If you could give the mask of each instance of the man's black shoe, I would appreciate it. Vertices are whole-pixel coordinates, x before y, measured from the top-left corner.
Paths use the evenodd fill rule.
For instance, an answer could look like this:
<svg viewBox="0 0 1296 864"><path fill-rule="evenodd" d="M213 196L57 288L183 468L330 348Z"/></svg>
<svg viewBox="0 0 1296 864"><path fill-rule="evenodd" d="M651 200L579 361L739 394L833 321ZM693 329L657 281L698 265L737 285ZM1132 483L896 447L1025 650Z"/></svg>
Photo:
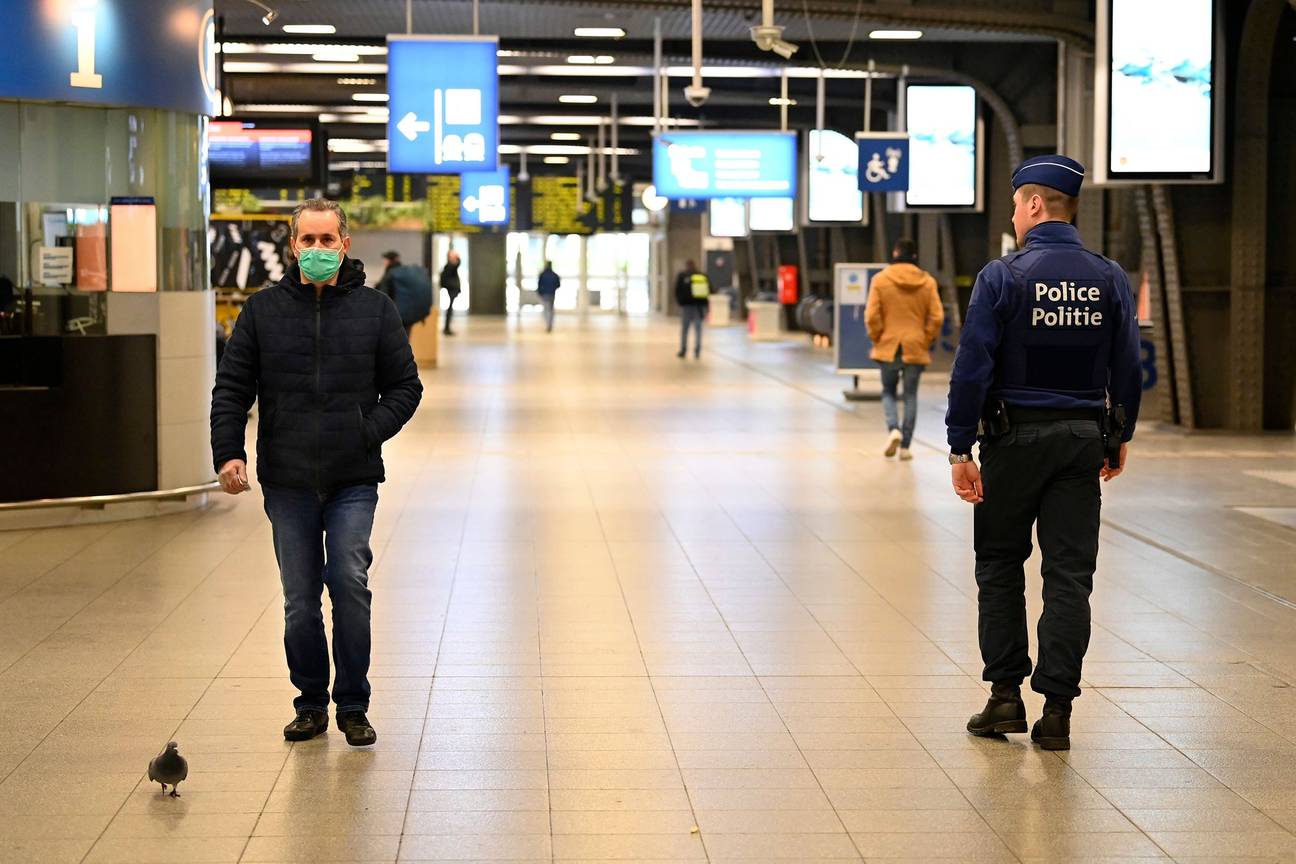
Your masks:
<svg viewBox="0 0 1296 864"><path fill-rule="evenodd" d="M307 741L325 732L328 727L328 714L324 711L313 709L304 709L297 712L296 718L283 729L284 738L289 741Z"/></svg>
<svg viewBox="0 0 1296 864"><path fill-rule="evenodd" d="M991 737L1009 733L1023 733L1027 731L1026 713L1018 685L995 683L992 687L990 696L983 711L973 716L968 720L967 729L971 734L984 737Z"/></svg>
<svg viewBox="0 0 1296 864"><path fill-rule="evenodd" d="M1031 740L1044 750L1059 751L1070 749L1069 732L1069 723L1071 712L1070 701L1047 698L1041 718L1034 723L1031 732Z"/></svg>
<svg viewBox="0 0 1296 864"><path fill-rule="evenodd" d="M374 744L377 739L376 732L369 722L364 711L350 711L338 713L337 718L338 729L344 733L348 744L352 746L369 746Z"/></svg>

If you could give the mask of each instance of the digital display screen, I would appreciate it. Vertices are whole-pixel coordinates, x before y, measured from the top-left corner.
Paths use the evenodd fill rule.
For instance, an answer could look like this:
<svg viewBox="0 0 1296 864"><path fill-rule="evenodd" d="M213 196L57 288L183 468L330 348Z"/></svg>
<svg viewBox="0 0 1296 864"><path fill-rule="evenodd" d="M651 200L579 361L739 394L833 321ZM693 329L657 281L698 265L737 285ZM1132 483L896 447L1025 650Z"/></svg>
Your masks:
<svg viewBox="0 0 1296 864"><path fill-rule="evenodd" d="M1214 134L1214 0L1110 0L1110 29L1108 171L1112 177L1151 178L1178 175L1209 175L1213 170Z"/></svg>
<svg viewBox="0 0 1296 864"><path fill-rule="evenodd" d="M906 90L905 115L910 142L909 185L905 200L906 205L951 208L973 208L979 204L978 186L979 170L977 99L974 87L959 85L907 85Z"/></svg>
<svg viewBox="0 0 1296 864"><path fill-rule="evenodd" d="M740 198L711 198L708 207L710 235L714 237L744 237L748 235L747 220L747 201Z"/></svg>
<svg viewBox="0 0 1296 864"><path fill-rule="evenodd" d="M110 288L116 292L156 292L158 287L157 275L157 216L154 198L112 198L109 209L109 229L111 260Z"/></svg>
<svg viewBox="0 0 1296 864"><path fill-rule="evenodd" d="M315 175L315 138L312 128L285 128L262 125L256 122L214 121L208 125L208 146L210 175L214 183L238 182L252 185L258 182L291 181L309 182Z"/></svg>
<svg viewBox="0 0 1296 864"><path fill-rule="evenodd" d="M653 176L658 195L671 199L706 199L728 197L751 198L765 197L780 198L794 197L796 193L797 149L795 133L769 132L711 132L674 131L659 134L653 141Z"/></svg>
<svg viewBox="0 0 1296 864"><path fill-rule="evenodd" d="M748 226L752 232L790 232L794 230L795 224L794 220L795 202L793 198L752 198L748 203Z"/></svg>
<svg viewBox="0 0 1296 864"><path fill-rule="evenodd" d="M859 171L858 158L859 149L855 141L834 130L810 130L808 138L807 220L811 222L846 222L859 223L863 218L863 193L859 191L858 176Z"/></svg>

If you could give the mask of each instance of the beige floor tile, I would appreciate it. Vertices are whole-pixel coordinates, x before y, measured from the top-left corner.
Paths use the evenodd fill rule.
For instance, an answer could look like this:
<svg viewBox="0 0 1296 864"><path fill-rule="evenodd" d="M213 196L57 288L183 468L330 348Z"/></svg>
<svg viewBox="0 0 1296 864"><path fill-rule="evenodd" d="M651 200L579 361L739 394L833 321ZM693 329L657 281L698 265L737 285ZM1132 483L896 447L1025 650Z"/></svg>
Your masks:
<svg viewBox="0 0 1296 864"><path fill-rule="evenodd" d="M447 835L426 834L403 837L400 844L399 861L427 861L548 860L552 854L550 837L545 834L463 834Z"/></svg>
<svg viewBox="0 0 1296 864"><path fill-rule="evenodd" d="M398 848L402 842L399 836L358 835L298 836L255 836L249 841L240 861L250 864L267 864L275 862L396 862Z"/></svg>
<svg viewBox="0 0 1296 864"><path fill-rule="evenodd" d="M112 838L106 837L95 844L84 860L89 864L170 864L177 861L189 861L198 864L222 864L239 861L247 840L243 837L134 838L130 837Z"/></svg>

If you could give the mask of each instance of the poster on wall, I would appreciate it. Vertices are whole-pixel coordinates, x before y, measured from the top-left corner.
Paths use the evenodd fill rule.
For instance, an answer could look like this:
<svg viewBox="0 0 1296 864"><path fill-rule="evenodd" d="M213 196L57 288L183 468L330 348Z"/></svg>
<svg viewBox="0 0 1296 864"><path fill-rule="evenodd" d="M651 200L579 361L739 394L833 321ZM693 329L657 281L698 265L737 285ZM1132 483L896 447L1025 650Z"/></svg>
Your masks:
<svg viewBox="0 0 1296 864"><path fill-rule="evenodd" d="M1097 182L1219 182L1222 106L1216 103L1223 90L1217 78L1222 65L1217 49L1220 40L1215 0L1105 0L1099 4L1095 100L1095 173Z"/></svg>
<svg viewBox="0 0 1296 864"><path fill-rule="evenodd" d="M213 287L220 288L256 289L279 281L284 275L288 262L290 227L288 219L245 219L229 220L213 217L208 231L212 262L211 278Z"/></svg>

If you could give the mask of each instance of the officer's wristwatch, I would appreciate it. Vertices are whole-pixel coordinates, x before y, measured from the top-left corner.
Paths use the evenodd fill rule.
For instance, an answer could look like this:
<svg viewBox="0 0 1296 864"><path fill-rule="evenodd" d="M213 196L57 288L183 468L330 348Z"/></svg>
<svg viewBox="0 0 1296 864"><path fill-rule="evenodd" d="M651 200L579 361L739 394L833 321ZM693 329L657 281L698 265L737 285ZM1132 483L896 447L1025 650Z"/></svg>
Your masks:
<svg viewBox="0 0 1296 864"><path fill-rule="evenodd" d="M948 457L949 465L956 465L971 462L973 457L970 453L958 454L951 452Z"/></svg>

